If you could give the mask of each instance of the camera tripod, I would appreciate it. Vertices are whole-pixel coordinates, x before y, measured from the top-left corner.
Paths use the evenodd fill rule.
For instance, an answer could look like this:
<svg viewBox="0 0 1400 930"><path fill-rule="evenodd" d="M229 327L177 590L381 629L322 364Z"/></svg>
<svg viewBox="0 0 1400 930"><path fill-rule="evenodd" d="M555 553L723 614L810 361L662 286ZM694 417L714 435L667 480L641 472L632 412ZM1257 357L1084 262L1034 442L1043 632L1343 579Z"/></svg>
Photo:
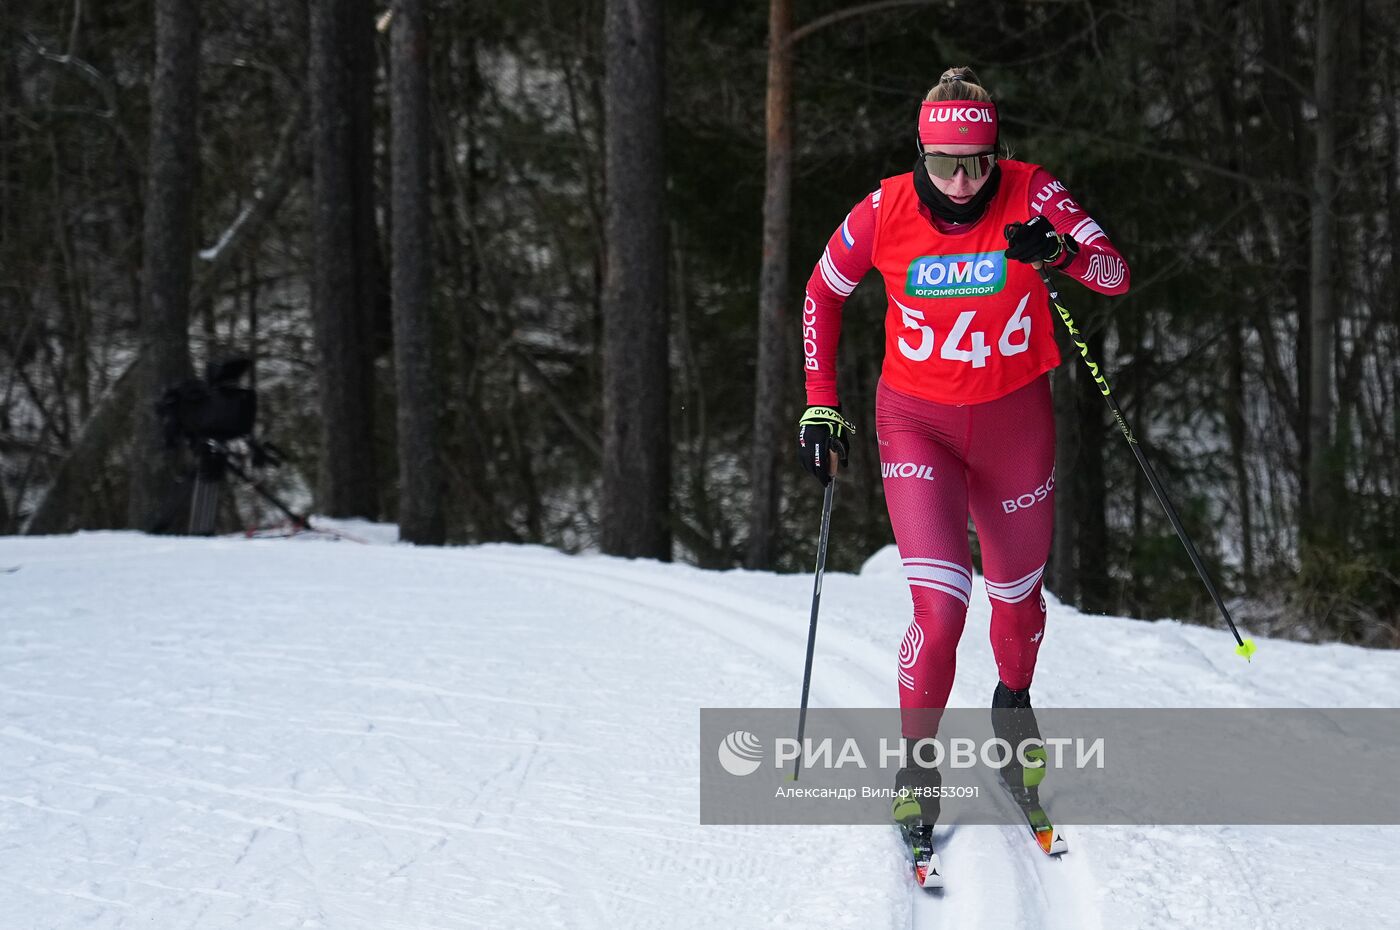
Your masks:
<svg viewBox="0 0 1400 930"><path fill-rule="evenodd" d="M238 463L239 455L222 441L210 437L190 441L196 457L195 478L190 510L189 535L212 535L216 520L220 486L229 472L287 517L295 530L307 530L311 528L308 516L296 513L262 485L261 481L250 476ZM266 462L273 465L280 464L281 459L275 447L248 439L253 462Z"/></svg>

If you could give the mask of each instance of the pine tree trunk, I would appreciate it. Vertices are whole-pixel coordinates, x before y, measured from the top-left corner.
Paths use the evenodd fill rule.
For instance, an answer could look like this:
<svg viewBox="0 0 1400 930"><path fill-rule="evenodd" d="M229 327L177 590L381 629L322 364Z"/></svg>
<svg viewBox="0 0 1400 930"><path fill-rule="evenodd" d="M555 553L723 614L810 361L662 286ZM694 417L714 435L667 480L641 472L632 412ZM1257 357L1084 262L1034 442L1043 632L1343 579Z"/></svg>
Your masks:
<svg viewBox="0 0 1400 930"><path fill-rule="evenodd" d="M1308 418L1311 340L1309 276L1307 263L1297 259L1285 242L1279 257L1281 276L1286 280L1297 320L1293 368L1297 390L1290 393L1281 363L1273 391L1275 405L1283 408L1298 444L1299 511L1304 514L1308 511L1311 451ZM1305 184L1305 149L1306 141L1300 96L1283 81L1262 81L1262 104L1277 139L1257 155L1261 162L1274 161L1274 174L1289 183ZM1303 10L1295 3L1268 2L1259 4L1262 28L1261 54L1267 68L1288 74L1295 69L1303 48L1296 38L1295 22L1303 16ZM1308 205L1301 197L1278 198L1262 219L1280 229L1302 229ZM1275 315L1268 312L1256 315L1256 326L1269 352L1273 352Z"/></svg>
<svg viewBox="0 0 1400 930"><path fill-rule="evenodd" d="M1332 0L1318 0L1315 30L1315 101L1316 107L1315 144L1310 203L1310 335L1308 361L1309 379L1307 394L1299 398L1306 408L1309 455L1307 462L1308 487L1306 535L1315 543L1330 538L1339 502L1334 491L1336 483L1331 436L1335 408L1333 404L1335 307L1332 278L1333 202L1336 195L1335 59L1336 21Z"/></svg>
<svg viewBox="0 0 1400 930"><path fill-rule="evenodd" d="M417 544L440 545L445 541L442 470L439 459L438 413L442 406L433 335L429 184L430 129L428 103L429 61L424 0L395 0L391 27L392 115L392 293L397 391L399 482L398 520L401 540Z"/></svg>
<svg viewBox="0 0 1400 930"><path fill-rule="evenodd" d="M663 13L661 0L607 0L605 23L606 250L607 262L603 292L603 462L601 516L601 548L610 554L668 560L671 556L668 319L666 300L665 197L663 150Z"/></svg>
<svg viewBox="0 0 1400 930"><path fill-rule="evenodd" d="M763 250L759 290L759 333L755 380L754 431L750 472L753 497L750 512L746 565L750 569L770 569L774 562L779 502L779 470L787 431L782 428L785 403L787 293L792 147L792 52L789 40L793 17L791 0L771 0L768 63L766 121L767 128L765 193L763 209Z"/></svg>
<svg viewBox="0 0 1400 930"><path fill-rule="evenodd" d="M311 0L309 81L311 104L312 158L312 250L311 301L317 353L322 435L318 506L330 516L377 518L378 514L373 415L373 329L375 256L371 90L373 76L372 13L365 0Z"/></svg>
<svg viewBox="0 0 1400 930"><path fill-rule="evenodd" d="M1250 447L1247 416L1247 387L1245 377L1244 339L1242 327L1238 320L1229 327L1229 387L1225 399L1225 416L1230 437L1231 459L1240 525L1240 540L1242 547L1242 573L1247 584L1253 576L1255 568L1253 541L1254 532L1249 471Z"/></svg>
<svg viewBox="0 0 1400 930"><path fill-rule="evenodd" d="M143 243L143 293L140 359L136 373L136 395L128 518L133 527L150 532L179 532L179 455L166 448L153 404L167 386L191 375L188 334L192 266L194 196L199 160L197 128L199 39L197 0L158 0L155 11L156 59L151 91L151 129Z"/></svg>

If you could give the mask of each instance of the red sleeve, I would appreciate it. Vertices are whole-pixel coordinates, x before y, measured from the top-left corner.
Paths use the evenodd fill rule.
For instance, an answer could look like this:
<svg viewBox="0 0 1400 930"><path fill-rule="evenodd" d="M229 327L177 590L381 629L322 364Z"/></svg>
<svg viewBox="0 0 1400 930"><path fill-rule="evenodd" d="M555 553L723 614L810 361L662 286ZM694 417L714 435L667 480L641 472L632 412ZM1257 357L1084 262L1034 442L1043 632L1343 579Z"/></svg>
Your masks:
<svg viewBox="0 0 1400 930"><path fill-rule="evenodd" d="M836 363L843 304L860 280L873 267L872 248L880 193L877 189L856 205L832 235L806 286L802 317L802 327L807 401L809 405L838 405Z"/></svg>
<svg viewBox="0 0 1400 930"><path fill-rule="evenodd" d="M1079 253L1070 263L1058 269L1093 290L1108 295L1121 295L1129 290L1130 276L1127 264L1096 221L1079 207L1063 184L1043 168L1037 168L1030 185L1031 194L1029 207L1033 214L1042 214L1048 218L1057 232L1071 234L1080 248Z"/></svg>

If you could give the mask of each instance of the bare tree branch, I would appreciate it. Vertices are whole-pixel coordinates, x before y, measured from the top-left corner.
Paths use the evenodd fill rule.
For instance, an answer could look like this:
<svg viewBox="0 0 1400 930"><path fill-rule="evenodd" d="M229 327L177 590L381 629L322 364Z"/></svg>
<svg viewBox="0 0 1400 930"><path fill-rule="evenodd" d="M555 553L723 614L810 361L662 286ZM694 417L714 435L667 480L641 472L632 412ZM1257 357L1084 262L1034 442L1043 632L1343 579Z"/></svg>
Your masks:
<svg viewBox="0 0 1400 930"><path fill-rule="evenodd" d="M903 7L945 5L941 0L877 0L879 1L846 8L820 17L802 26L792 30L787 36L787 45L791 46L815 32L841 21L877 12Z"/></svg>

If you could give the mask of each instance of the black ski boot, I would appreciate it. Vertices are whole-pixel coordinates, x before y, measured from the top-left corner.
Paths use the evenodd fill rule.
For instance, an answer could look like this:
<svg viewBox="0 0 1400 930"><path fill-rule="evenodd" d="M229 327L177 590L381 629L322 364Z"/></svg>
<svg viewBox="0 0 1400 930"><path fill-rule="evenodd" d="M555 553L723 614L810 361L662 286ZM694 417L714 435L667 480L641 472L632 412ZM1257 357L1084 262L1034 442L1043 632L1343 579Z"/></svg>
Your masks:
<svg viewBox="0 0 1400 930"><path fill-rule="evenodd" d="M1056 855L1067 850L1067 845L1046 814L1041 804L1038 789L1045 775L1047 759L1043 741L1029 696L1029 689L1014 690L999 682L992 699L992 723L995 736L1007 742L1011 748L1011 757L999 772L1002 784L1021 811L1039 846L1047 855ZM1021 764L1022 755L1032 764L1028 766ZM1034 744L1021 752L1021 747L1029 741Z"/></svg>
<svg viewBox="0 0 1400 930"><path fill-rule="evenodd" d="M1029 695L1029 689L1014 690L999 682L994 692L991 705L993 730L996 737L1006 741L1011 747L1011 757L1000 770L1000 777L1005 787L1020 804L1039 804L1038 787L1044 777L1045 750ZM1039 761L1040 766L1029 768L1023 766L1018 755L1019 748L1028 741L1038 745L1025 751L1024 755L1028 760Z"/></svg>
<svg viewBox="0 0 1400 930"><path fill-rule="evenodd" d="M916 883L925 888L941 888L943 884L940 861L933 848L933 831L941 810L939 792L942 786L941 773L935 768L926 768L915 765L905 765L896 775L894 796L891 813L909 855Z"/></svg>

